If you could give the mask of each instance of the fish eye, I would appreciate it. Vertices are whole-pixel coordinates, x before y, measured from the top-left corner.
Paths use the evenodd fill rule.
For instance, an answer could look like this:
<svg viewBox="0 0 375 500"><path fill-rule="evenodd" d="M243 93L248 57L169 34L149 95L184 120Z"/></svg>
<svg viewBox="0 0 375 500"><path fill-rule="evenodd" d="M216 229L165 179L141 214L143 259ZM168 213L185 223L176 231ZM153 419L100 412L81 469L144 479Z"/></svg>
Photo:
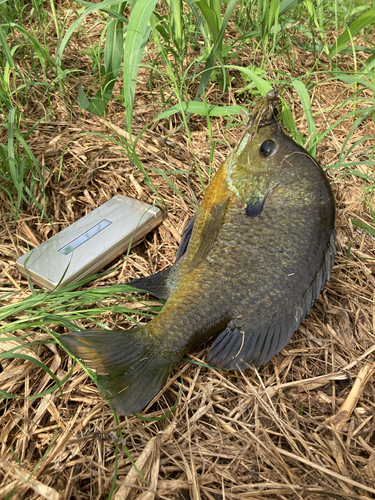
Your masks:
<svg viewBox="0 0 375 500"><path fill-rule="evenodd" d="M276 152L278 148L277 144L272 140L265 140L260 146L259 152L261 157L264 158L269 157L276 153Z"/></svg>

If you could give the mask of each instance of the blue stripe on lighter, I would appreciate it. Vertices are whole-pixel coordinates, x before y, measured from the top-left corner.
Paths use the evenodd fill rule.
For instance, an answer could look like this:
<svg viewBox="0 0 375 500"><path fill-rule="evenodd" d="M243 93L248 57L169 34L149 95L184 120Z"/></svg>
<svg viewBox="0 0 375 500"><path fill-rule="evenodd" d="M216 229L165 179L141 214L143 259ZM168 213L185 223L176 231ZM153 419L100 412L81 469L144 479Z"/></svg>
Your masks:
<svg viewBox="0 0 375 500"><path fill-rule="evenodd" d="M98 223L87 231L63 247L57 251L63 254L67 255L75 249L87 241L107 227L112 223L111 221L104 219Z"/></svg>

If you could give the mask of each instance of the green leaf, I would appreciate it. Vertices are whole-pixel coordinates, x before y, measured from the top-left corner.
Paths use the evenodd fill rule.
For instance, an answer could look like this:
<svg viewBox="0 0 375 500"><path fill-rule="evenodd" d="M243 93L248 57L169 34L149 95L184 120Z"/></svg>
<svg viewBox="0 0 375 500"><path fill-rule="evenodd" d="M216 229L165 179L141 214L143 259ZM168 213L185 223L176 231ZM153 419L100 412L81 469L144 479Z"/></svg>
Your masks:
<svg viewBox="0 0 375 500"><path fill-rule="evenodd" d="M375 51L373 51L372 55L368 57L368 58L364 63L363 61L363 66L361 72L362 74L366 74L366 73L371 71L375 64Z"/></svg>
<svg viewBox="0 0 375 500"><path fill-rule="evenodd" d="M183 47L184 34L183 17L182 15L183 11L183 7L182 0L170 0L169 5L170 3L170 13L172 26L172 31L173 35L174 43L179 54Z"/></svg>
<svg viewBox="0 0 375 500"><path fill-rule="evenodd" d="M101 10L109 6L119 5L119 4L123 3L123 0L105 0L98 4L94 4L84 3L91 5L84 12L68 29L65 35L60 44L56 59L57 61L58 72L62 72L61 62L62 60L62 56L66 47L69 42L70 38L74 32L82 23L85 17L97 10Z"/></svg>
<svg viewBox="0 0 375 500"><path fill-rule="evenodd" d="M81 85L79 85L78 88L78 103L79 107L83 109L87 109L90 103L86 95L86 94Z"/></svg>
<svg viewBox="0 0 375 500"><path fill-rule="evenodd" d="M137 3L132 8L128 26L124 52L124 94L126 114L126 128L131 136L135 89L137 81L138 72L143 52L146 45L151 28L147 26L156 6L157 0L137 0Z"/></svg>
<svg viewBox="0 0 375 500"><path fill-rule="evenodd" d="M109 101L120 70L123 56L123 49L124 45L123 38L123 22L116 18L109 20L107 28L104 55L106 78L96 94L90 101L89 105L85 109L99 116L104 113ZM111 12L115 12L122 15L125 8L126 2L116 6L111 6Z"/></svg>
<svg viewBox="0 0 375 500"><path fill-rule="evenodd" d="M363 85L371 90L375 95L375 85L367 81L364 77L359 75L357 76L347 74L342 71L338 66L332 64L333 70L331 71L331 75L335 78L345 83L354 84L354 83L358 83Z"/></svg>
<svg viewBox="0 0 375 500"><path fill-rule="evenodd" d="M351 42L351 39L359 32L363 29L370 25L375 24L375 7L374 7L361 16L355 21L343 32L332 46L328 53L328 57L331 63L332 62L332 58L336 55Z"/></svg>
<svg viewBox="0 0 375 500"><path fill-rule="evenodd" d="M174 106L158 115L154 121L164 119L174 114L182 112L201 115L204 116L208 115L211 116L224 116L237 114L244 110L247 112L247 108L240 106L225 106L207 105L207 103L194 101L190 101L186 102L183 102Z"/></svg>
<svg viewBox="0 0 375 500"><path fill-rule="evenodd" d="M251 70L252 69L242 67L229 65L228 68L234 69L246 74L255 84L259 92L264 96L266 95L268 91L272 90L272 86L269 82L257 75L255 71Z"/></svg>
<svg viewBox="0 0 375 500"><path fill-rule="evenodd" d="M282 113L283 117L283 122L286 128L291 132L294 139L299 145L303 146L304 142L304 137L298 132L292 113L290 109L287 105L286 103L283 103Z"/></svg>
<svg viewBox="0 0 375 500"><path fill-rule="evenodd" d="M68 376L64 380L60 382L54 374L45 364L34 358L30 356L12 352L16 349L21 349L25 346L20 345L4 353L0 353L0 359L22 359L30 362L42 368L45 372L49 374L51 378L55 381L55 385L51 388L47 390L35 395L22 397L23 396L16 396L6 392L7 391L0 390L0 394L4 397L15 399L21 399L32 400L37 399L55 391L57 389L59 390L62 398L63 398L62 384L70 377L73 371L72 368Z"/></svg>
<svg viewBox="0 0 375 500"><path fill-rule="evenodd" d="M373 236L375 236L375 228L367 224L360 221L354 220L356 219L351 219L352 223L357 227L364 230Z"/></svg>
<svg viewBox="0 0 375 500"><path fill-rule="evenodd" d="M214 40L215 42L219 34L219 29L215 14L215 12L210 8L205 0L199 0L194 2L196 6L200 9L208 26Z"/></svg>
<svg viewBox="0 0 375 500"><path fill-rule="evenodd" d="M2 46L3 52L7 61L8 65L13 68L16 67L11 51L7 42L3 27L0 24L0 45Z"/></svg>
<svg viewBox="0 0 375 500"><path fill-rule="evenodd" d="M279 14L280 16L286 12L297 6L301 3L305 1L303 0L283 0L280 4L280 9Z"/></svg>
<svg viewBox="0 0 375 500"><path fill-rule="evenodd" d="M221 27L213 48L204 68L203 72L198 88L195 98L195 101L199 101L210 79L211 74L215 66L217 60L222 60L222 43L226 27L237 4L238 0L231 0L228 6L223 19Z"/></svg>
<svg viewBox="0 0 375 500"><path fill-rule="evenodd" d="M312 156L316 156L316 143L317 139L316 134L316 125L313 117L311 108L311 104L308 92L304 84L300 80L294 79L291 82L297 92L302 104L303 109L308 125L308 136L310 139L309 145L307 149Z"/></svg>
<svg viewBox="0 0 375 500"><path fill-rule="evenodd" d="M312 19L316 18L315 9L317 8L313 4L311 0L305 0L305 4L308 14Z"/></svg>
<svg viewBox="0 0 375 500"><path fill-rule="evenodd" d="M10 22L9 24L5 24L2 26L8 26L12 28L16 31L20 32L35 50L35 53L41 63L42 68L46 62L51 68L55 68L55 61L50 55L45 47L40 43L38 39L30 33L27 29L20 25L15 23Z"/></svg>

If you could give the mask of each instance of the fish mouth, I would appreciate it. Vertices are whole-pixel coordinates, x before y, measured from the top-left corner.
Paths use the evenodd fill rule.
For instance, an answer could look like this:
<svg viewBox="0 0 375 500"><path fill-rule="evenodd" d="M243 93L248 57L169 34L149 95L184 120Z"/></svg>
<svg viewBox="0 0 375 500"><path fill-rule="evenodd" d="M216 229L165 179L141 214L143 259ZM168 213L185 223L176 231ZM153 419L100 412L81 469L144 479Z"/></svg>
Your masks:
<svg viewBox="0 0 375 500"><path fill-rule="evenodd" d="M281 101L278 95L278 89L273 89L268 92L266 96L258 99L250 120L249 131L252 138L254 138L257 132L260 127L268 126L275 123L278 124L281 118Z"/></svg>

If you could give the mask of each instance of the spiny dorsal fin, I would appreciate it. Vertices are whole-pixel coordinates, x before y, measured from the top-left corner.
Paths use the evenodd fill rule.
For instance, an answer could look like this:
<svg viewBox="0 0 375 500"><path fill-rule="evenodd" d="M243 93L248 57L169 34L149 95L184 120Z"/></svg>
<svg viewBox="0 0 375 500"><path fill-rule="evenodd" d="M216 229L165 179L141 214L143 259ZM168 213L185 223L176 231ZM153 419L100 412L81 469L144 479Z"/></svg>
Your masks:
<svg viewBox="0 0 375 500"><path fill-rule="evenodd" d="M176 253L176 261L178 261L185 253L187 249L193 230L196 217L197 214L195 214L192 219L188 222L183 231L182 238Z"/></svg>

